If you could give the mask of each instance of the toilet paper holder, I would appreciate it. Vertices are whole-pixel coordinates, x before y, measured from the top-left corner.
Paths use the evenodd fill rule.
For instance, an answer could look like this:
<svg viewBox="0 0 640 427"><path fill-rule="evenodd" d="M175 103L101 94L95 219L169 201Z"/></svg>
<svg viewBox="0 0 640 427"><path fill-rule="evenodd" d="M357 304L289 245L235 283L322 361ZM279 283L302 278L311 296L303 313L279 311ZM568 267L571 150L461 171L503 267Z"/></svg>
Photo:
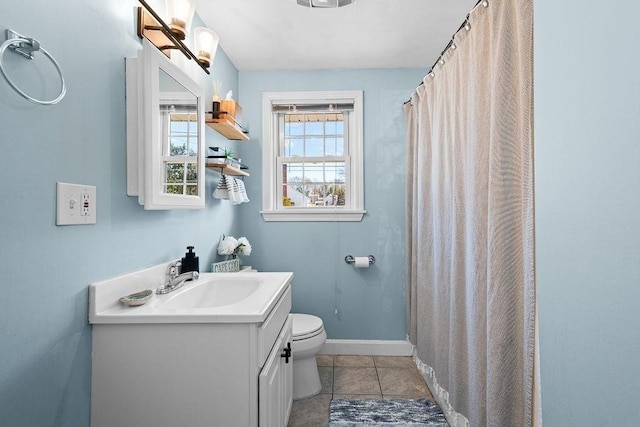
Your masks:
<svg viewBox="0 0 640 427"><path fill-rule="evenodd" d="M346 257L345 255L345 262L348 264L352 264L355 262L355 258L351 255L347 255ZM368 255L369 263L369 265L371 265L375 263L375 257L372 255Z"/></svg>

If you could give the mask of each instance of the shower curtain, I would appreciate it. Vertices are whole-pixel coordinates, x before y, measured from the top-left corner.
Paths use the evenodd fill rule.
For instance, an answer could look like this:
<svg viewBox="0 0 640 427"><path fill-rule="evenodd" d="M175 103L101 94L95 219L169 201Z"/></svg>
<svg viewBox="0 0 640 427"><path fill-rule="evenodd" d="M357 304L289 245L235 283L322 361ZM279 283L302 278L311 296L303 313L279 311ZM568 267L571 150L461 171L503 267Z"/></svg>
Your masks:
<svg viewBox="0 0 640 427"><path fill-rule="evenodd" d="M491 0L478 3L454 37L452 43L405 106L408 132L408 288L409 338L415 346L418 363L452 425L493 426L530 426L539 424L539 390L537 381L534 256L532 93L533 0Z"/></svg>

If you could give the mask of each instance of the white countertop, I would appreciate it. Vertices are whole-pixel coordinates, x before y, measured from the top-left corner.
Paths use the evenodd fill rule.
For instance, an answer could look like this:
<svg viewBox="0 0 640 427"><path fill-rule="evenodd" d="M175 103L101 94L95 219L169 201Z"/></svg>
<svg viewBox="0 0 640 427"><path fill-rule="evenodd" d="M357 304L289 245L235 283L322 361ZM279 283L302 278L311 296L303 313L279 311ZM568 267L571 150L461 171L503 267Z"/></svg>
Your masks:
<svg viewBox="0 0 640 427"><path fill-rule="evenodd" d="M262 323L289 286L294 274L290 272L249 272L227 273L202 273L197 281L189 282L177 292L213 279L218 280L228 277L233 278L248 277L258 279L260 284L257 290L241 301L232 304L215 307L180 309L164 309L162 303L172 297L172 293L157 295L154 290L163 283L167 263L147 269L90 285L89 294L89 323L94 324L186 323ZM149 301L140 306L130 307L123 304L119 301L121 297L150 288L154 293Z"/></svg>

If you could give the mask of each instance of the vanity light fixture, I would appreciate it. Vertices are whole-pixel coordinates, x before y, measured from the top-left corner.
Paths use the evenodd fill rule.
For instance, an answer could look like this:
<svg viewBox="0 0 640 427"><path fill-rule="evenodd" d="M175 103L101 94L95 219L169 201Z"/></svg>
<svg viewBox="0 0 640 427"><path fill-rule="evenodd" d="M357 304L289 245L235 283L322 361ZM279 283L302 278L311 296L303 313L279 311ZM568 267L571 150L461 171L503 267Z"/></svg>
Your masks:
<svg viewBox="0 0 640 427"><path fill-rule="evenodd" d="M205 27L199 27L194 29L195 49L198 63L205 68L210 68L216 53L219 41L219 35L210 29Z"/></svg>
<svg viewBox="0 0 640 427"><path fill-rule="evenodd" d="M314 8L333 8L345 6L353 3L355 0L297 0L297 3L302 6Z"/></svg>
<svg viewBox="0 0 640 427"><path fill-rule="evenodd" d="M190 27L195 11L195 5L188 0L167 0L167 14L170 24L171 32L180 40L184 40Z"/></svg>
<svg viewBox="0 0 640 427"><path fill-rule="evenodd" d="M186 34L186 30L193 16L185 16L184 26L184 30L177 31L177 23L182 20L178 17L176 19L172 18L172 26L167 25L145 0L138 0L142 7L138 7L138 24L137 33L140 38L144 37L148 40L168 57L170 57L170 52L175 49L180 50L187 58L195 60L205 73L210 74L208 70L209 65L205 65L182 41ZM212 59L216 52L212 49L210 52ZM173 10L177 10L174 6Z"/></svg>

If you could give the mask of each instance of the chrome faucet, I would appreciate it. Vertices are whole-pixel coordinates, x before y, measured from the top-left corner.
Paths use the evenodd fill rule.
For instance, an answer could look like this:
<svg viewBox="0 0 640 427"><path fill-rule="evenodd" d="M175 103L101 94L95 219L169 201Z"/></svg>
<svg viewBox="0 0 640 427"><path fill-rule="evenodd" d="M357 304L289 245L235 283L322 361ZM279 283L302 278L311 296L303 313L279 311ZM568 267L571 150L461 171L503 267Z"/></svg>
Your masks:
<svg viewBox="0 0 640 427"><path fill-rule="evenodd" d="M181 261L176 261L169 264L166 271L166 280L165 284L157 288L156 294L165 294L176 290L184 286L185 282L191 280L198 280L200 274L196 271L191 271L179 274L179 268L181 265Z"/></svg>

